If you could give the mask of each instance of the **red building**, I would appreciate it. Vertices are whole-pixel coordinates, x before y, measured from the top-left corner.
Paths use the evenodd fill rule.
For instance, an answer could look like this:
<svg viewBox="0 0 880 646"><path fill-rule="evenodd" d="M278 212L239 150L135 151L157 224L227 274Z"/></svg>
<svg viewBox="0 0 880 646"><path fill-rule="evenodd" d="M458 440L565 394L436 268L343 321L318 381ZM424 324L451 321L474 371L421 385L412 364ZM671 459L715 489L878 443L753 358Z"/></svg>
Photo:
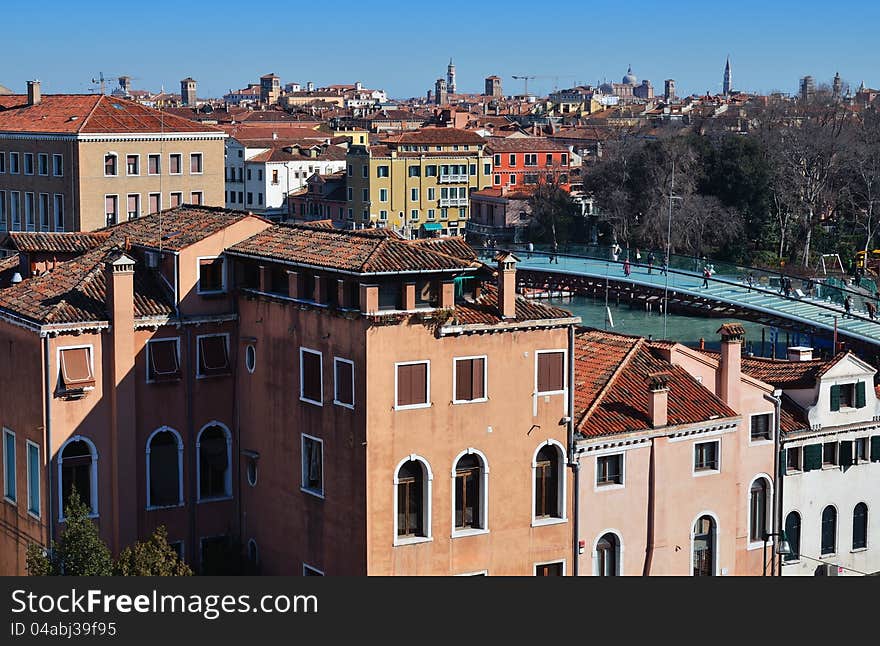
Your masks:
<svg viewBox="0 0 880 646"><path fill-rule="evenodd" d="M571 157L569 149L564 145L545 138L537 137L510 137L501 139L492 139L486 147L487 151L493 155L493 188L507 187L522 190L529 190L538 184L547 181L551 178L565 190L570 190L570 171Z"/></svg>

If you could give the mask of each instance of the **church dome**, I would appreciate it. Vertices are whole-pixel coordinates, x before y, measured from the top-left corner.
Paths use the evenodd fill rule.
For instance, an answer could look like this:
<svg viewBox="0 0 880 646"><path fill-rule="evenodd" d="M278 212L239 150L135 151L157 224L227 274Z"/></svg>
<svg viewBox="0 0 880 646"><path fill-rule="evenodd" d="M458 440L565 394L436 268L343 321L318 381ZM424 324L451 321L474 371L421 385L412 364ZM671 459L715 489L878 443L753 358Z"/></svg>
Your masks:
<svg viewBox="0 0 880 646"><path fill-rule="evenodd" d="M631 66L629 66L626 74L623 78L621 83L631 85L636 85L638 81L637 77L632 73Z"/></svg>

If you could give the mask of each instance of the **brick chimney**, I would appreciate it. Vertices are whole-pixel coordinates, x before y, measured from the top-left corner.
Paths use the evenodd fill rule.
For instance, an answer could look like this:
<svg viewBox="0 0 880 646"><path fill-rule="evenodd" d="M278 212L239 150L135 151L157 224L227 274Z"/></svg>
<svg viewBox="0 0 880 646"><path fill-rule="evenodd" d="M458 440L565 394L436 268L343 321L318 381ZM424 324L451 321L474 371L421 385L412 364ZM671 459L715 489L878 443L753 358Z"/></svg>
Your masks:
<svg viewBox="0 0 880 646"><path fill-rule="evenodd" d="M498 268L498 301L499 313L503 319L516 319L516 270L515 266L519 259L514 255L508 252L500 252L495 258Z"/></svg>
<svg viewBox="0 0 880 646"><path fill-rule="evenodd" d="M661 428L667 426L668 422L668 395L669 391L668 380L668 373L659 372L657 373L649 373L647 376L649 390L648 413L651 428Z"/></svg>
<svg viewBox="0 0 880 646"><path fill-rule="evenodd" d="M29 80L27 83L28 105L39 105L41 102L41 85L39 80Z"/></svg>
<svg viewBox="0 0 880 646"><path fill-rule="evenodd" d="M721 326L717 332L721 334L721 350L719 370L717 378L717 394L729 407L738 412L740 401L739 397L741 376L741 364L742 344L745 334L745 328L739 324L728 323Z"/></svg>

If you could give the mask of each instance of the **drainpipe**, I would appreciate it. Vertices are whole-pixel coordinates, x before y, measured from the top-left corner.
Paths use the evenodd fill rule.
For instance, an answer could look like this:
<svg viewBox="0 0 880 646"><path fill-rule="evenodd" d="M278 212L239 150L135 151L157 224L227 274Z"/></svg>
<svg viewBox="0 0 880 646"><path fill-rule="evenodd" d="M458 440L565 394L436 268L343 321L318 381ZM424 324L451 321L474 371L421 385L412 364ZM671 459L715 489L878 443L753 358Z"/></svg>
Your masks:
<svg viewBox="0 0 880 646"><path fill-rule="evenodd" d="M643 568L643 576L650 576L651 569L654 550L655 528L655 497L656 489L655 474L656 470L655 445L656 438L652 437L651 440L649 465L648 482L648 490L647 511L646 528L647 532L646 543L646 553Z"/></svg>
<svg viewBox="0 0 880 646"><path fill-rule="evenodd" d="M53 494L52 439L51 433L52 425L51 411L52 391L52 381L50 371L50 346L48 334L43 336L44 371L45 377L44 395L45 399L45 443L47 459L47 513L47 526L48 536L47 547L51 546L54 535Z"/></svg>
<svg viewBox="0 0 880 646"><path fill-rule="evenodd" d="M191 448L189 452L190 456L189 470L189 502L188 506L189 526L190 562L200 569L200 559L196 560L199 554L197 542L196 523L196 511L198 486L196 472L198 457L197 441L194 428L193 391L194 372L192 362L193 351L192 344L191 329L186 327L186 350L187 364L185 396L186 402L187 427Z"/></svg>
<svg viewBox="0 0 880 646"><path fill-rule="evenodd" d="M773 478L773 509L771 529L774 540L771 556L771 576L781 576L781 557L777 566L777 546L781 540L782 514L782 492L784 475L780 470L781 450L781 400L782 390L776 388L772 395L764 394L764 398L774 403L774 455ZM766 567L766 560L763 566Z"/></svg>
<svg viewBox="0 0 880 646"><path fill-rule="evenodd" d="M573 413L574 409L574 338L575 328L571 324L568 328L568 372L567 407L565 419L567 426L567 439L568 465L572 470L574 491L572 497L573 532L572 545L573 553L572 576L579 576L579 499L580 477L580 462L575 456L574 427Z"/></svg>

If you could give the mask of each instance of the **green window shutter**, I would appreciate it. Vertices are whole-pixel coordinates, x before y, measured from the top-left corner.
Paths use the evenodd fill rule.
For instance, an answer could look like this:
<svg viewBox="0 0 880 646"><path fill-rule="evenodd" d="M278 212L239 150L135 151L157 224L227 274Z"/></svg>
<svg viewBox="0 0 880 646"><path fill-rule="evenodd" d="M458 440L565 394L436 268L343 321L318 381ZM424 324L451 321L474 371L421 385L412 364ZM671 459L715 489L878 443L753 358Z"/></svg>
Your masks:
<svg viewBox="0 0 880 646"><path fill-rule="evenodd" d="M839 411L840 407L840 385L831 385L831 402L830 411Z"/></svg>
<svg viewBox="0 0 880 646"><path fill-rule="evenodd" d="M864 381L859 381L856 385L856 407L859 408L865 407L866 403L866 385Z"/></svg>
<svg viewBox="0 0 880 646"><path fill-rule="evenodd" d="M803 468L804 472L822 468L822 444L806 445L803 451Z"/></svg>
<svg viewBox="0 0 880 646"><path fill-rule="evenodd" d="M844 467L852 466L853 448L853 441L841 441L839 445L839 464Z"/></svg>
<svg viewBox="0 0 880 646"><path fill-rule="evenodd" d="M870 459L872 462L876 462L880 461L880 436L872 436L870 444Z"/></svg>
<svg viewBox="0 0 880 646"><path fill-rule="evenodd" d="M779 457L779 464L780 474L785 474L787 469L787 449L781 447Z"/></svg>

